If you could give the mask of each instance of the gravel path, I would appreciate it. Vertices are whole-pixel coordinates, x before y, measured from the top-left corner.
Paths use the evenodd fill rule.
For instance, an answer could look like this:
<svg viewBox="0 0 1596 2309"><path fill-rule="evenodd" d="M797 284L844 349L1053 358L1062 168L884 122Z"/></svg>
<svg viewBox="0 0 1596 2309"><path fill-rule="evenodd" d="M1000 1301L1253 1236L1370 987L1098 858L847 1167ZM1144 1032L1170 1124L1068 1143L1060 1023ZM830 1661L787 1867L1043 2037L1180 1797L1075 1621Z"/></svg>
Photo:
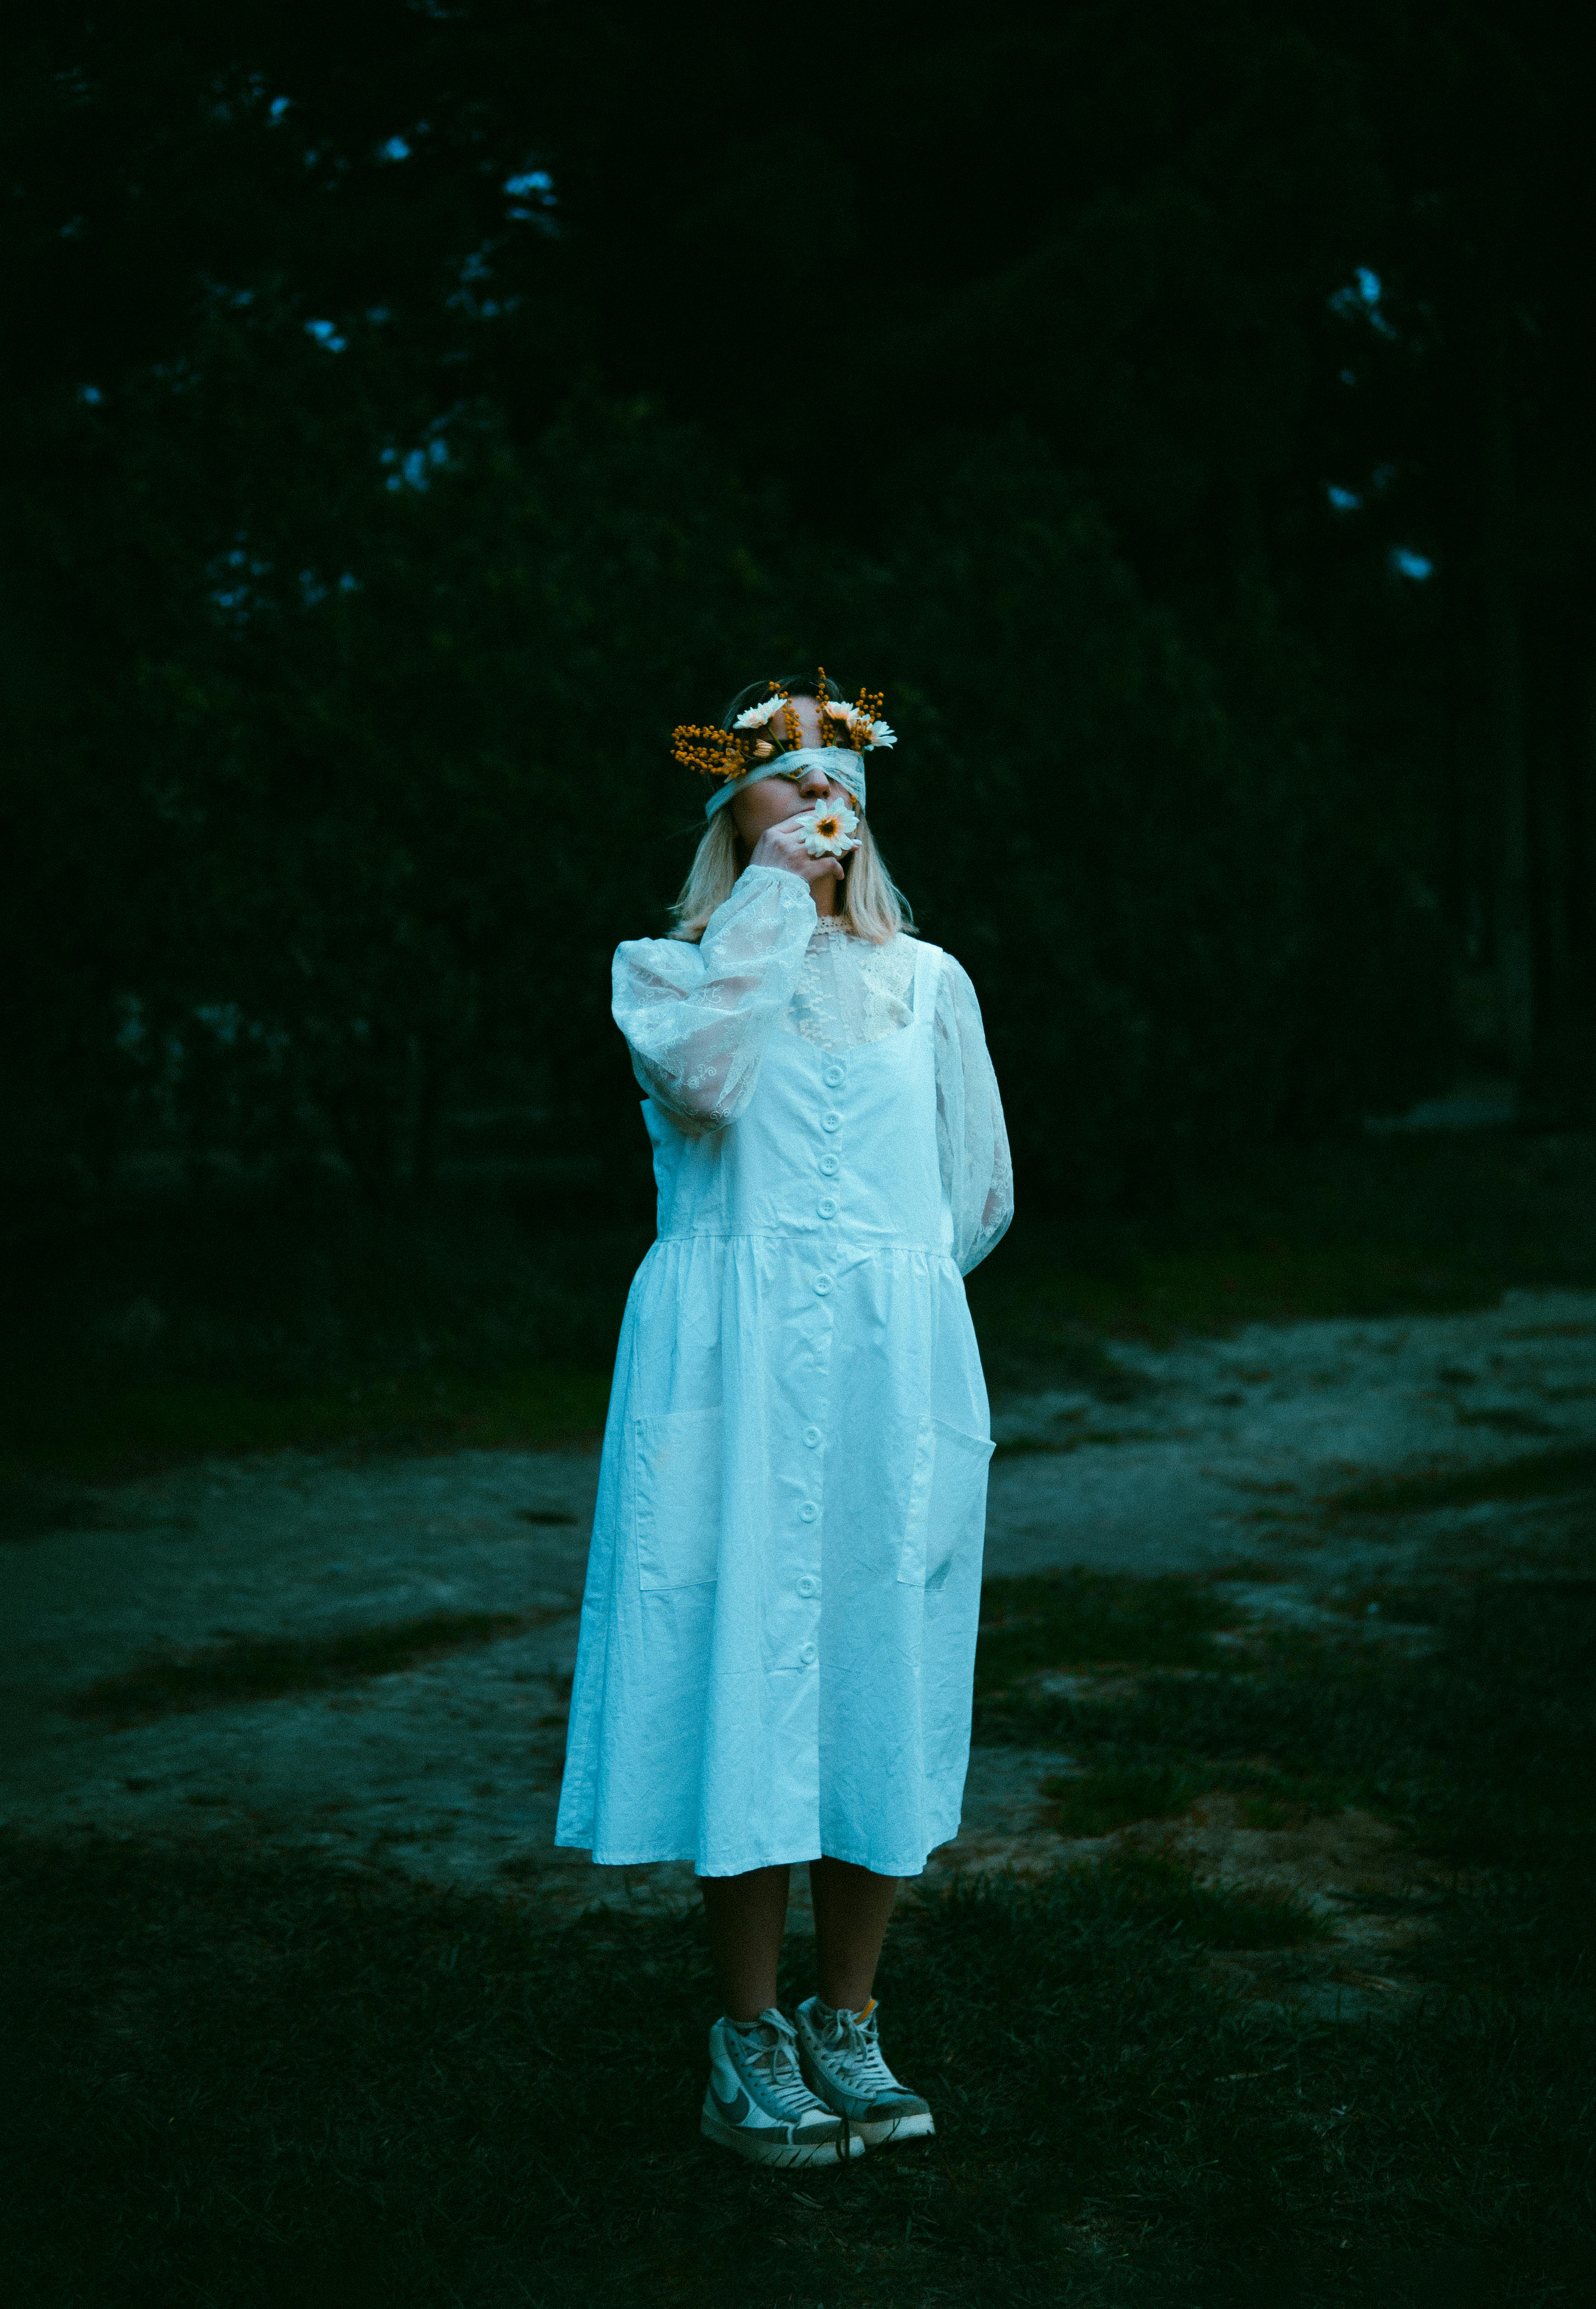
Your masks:
<svg viewBox="0 0 1596 2309"><path fill-rule="evenodd" d="M608 1872L551 1847L564 1714L598 1458L588 1450L355 1460L299 1454L203 1465L97 1495L98 1528L54 1532L5 1548L10 1643L0 1709L0 1818L18 1826L197 1833L223 1824L280 1845L392 1862L433 1880L517 1884L556 1915L600 1899L647 1905L686 1891L686 1867ZM1256 1608L1311 1614L1333 1590L1374 1576L1556 1552L1564 1537L1555 1502L1380 1518L1326 1514L1326 1500L1355 1481L1401 1471L1474 1466L1596 1437L1596 1293L1509 1293L1497 1309L1455 1317L1251 1327L1225 1340L1119 1350L1125 1400L1061 1392L1007 1399L997 1406L987 1569L996 1575L1057 1566L1224 1573ZM235 1704L113 1729L64 1707L93 1679L234 1635L316 1637L441 1612L513 1612L523 1622L513 1635L334 1692ZM1035 1782L1051 1760L977 1751L962 1837L933 1866L996 1865L1034 1849Z"/></svg>

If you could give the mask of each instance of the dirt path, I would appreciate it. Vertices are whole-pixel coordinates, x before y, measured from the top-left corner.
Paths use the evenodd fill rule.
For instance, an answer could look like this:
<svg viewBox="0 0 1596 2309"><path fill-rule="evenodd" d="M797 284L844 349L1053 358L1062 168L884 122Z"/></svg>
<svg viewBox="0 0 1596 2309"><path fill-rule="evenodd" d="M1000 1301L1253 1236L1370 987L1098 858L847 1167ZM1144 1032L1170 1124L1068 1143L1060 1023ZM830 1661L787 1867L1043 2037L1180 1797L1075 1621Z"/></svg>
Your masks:
<svg viewBox="0 0 1596 2309"><path fill-rule="evenodd" d="M195 1833L223 1824L275 1844L390 1862L436 1881L513 1882L558 1915L598 1898L643 1904L682 1897L687 1867L602 1872L550 1845L596 1454L501 1452L352 1461L297 1454L203 1466L95 1495L93 1529L59 1530L6 1548L7 1673L0 1704L0 1818L20 1826ZM1596 1441L1596 1294L1510 1293L1498 1309L1457 1317L1248 1327L1231 1339L1120 1352L1118 1401L1059 1391L998 1405L987 1567L993 1576L1073 1564L1128 1572L1199 1571L1226 1578L1246 1609L1312 1616L1358 1583L1446 1566L1535 1559L1562 1544L1555 1503L1499 1501L1394 1517L1326 1511L1348 1488L1397 1473L1495 1465L1519 1454ZM235 1637L322 1639L443 1613L519 1614L515 1632L341 1690L246 1701L119 1725L69 1713L69 1702L97 1679ZM1058 1759L977 1750L962 1836L933 1870L1044 1862L1066 1847L1037 1824L1039 1779ZM1354 1823L1320 1872L1378 1872L1378 1837Z"/></svg>

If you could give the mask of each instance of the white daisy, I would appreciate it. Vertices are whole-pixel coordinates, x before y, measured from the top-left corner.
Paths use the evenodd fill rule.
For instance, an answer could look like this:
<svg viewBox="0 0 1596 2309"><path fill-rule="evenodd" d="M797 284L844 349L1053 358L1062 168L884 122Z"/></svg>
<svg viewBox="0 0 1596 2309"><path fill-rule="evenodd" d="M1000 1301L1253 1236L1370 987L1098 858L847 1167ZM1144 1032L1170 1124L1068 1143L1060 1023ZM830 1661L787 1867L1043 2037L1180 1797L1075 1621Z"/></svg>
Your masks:
<svg viewBox="0 0 1596 2309"><path fill-rule="evenodd" d="M797 823L807 854L815 858L824 855L843 856L860 846L853 835L859 818L845 800L840 798L818 803Z"/></svg>
<svg viewBox="0 0 1596 2309"><path fill-rule="evenodd" d="M872 722L857 705L840 701L828 701L823 709L828 719L843 722L859 750L870 750L890 748L896 743L895 735L889 723L880 719Z"/></svg>
<svg viewBox="0 0 1596 2309"><path fill-rule="evenodd" d="M748 708L735 718L733 728L739 731L752 730L762 727L789 703L783 696L778 695L764 702Z"/></svg>

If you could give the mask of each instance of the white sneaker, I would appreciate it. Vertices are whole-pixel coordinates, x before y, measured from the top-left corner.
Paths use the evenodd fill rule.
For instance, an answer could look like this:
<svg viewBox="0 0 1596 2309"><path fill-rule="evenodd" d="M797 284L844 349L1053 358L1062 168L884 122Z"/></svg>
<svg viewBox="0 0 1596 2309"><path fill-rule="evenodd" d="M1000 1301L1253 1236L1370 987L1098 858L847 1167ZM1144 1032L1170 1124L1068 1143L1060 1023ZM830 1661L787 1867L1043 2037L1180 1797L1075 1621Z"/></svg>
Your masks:
<svg viewBox="0 0 1596 2309"><path fill-rule="evenodd" d="M722 2017L710 2029L711 2074L700 2122L703 2135L752 2160L781 2166L815 2166L843 2162L863 2152L864 2141L853 2135L847 2122L807 2088L801 2072L793 2026L773 2007L750 2024L738 2025Z"/></svg>
<svg viewBox="0 0 1596 2309"><path fill-rule="evenodd" d="M798 2007L797 2036L803 2076L826 2106L848 2121L850 2130L870 2147L930 2136L936 2130L927 2101L902 2087L884 2060L877 2039L877 2007L874 1999L862 2014L832 2009L814 1996Z"/></svg>

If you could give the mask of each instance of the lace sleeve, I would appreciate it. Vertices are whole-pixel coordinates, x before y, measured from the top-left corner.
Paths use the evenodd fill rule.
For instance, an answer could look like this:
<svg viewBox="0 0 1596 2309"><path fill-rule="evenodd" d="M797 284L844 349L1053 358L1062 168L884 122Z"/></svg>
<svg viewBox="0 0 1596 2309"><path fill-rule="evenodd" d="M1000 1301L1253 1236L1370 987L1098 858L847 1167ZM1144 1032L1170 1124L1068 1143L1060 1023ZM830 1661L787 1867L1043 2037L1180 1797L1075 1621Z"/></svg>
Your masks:
<svg viewBox="0 0 1596 2309"><path fill-rule="evenodd" d="M767 1042L790 1000L817 916L807 886L798 876L772 868L748 868L710 921L700 944L671 939L631 940L618 947L612 969L612 1013L630 1048L634 1073L642 1087L687 1132L701 1134L722 1128L743 1111L753 1094Z"/></svg>
<svg viewBox="0 0 1596 2309"><path fill-rule="evenodd" d="M953 1258L966 1275L988 1255L1009 1227L1014 1205L1012 1164L1005 1125L974 989L965 971L950 956L943 956L934 1023L939 1161L953 1218Z"/></svg>

